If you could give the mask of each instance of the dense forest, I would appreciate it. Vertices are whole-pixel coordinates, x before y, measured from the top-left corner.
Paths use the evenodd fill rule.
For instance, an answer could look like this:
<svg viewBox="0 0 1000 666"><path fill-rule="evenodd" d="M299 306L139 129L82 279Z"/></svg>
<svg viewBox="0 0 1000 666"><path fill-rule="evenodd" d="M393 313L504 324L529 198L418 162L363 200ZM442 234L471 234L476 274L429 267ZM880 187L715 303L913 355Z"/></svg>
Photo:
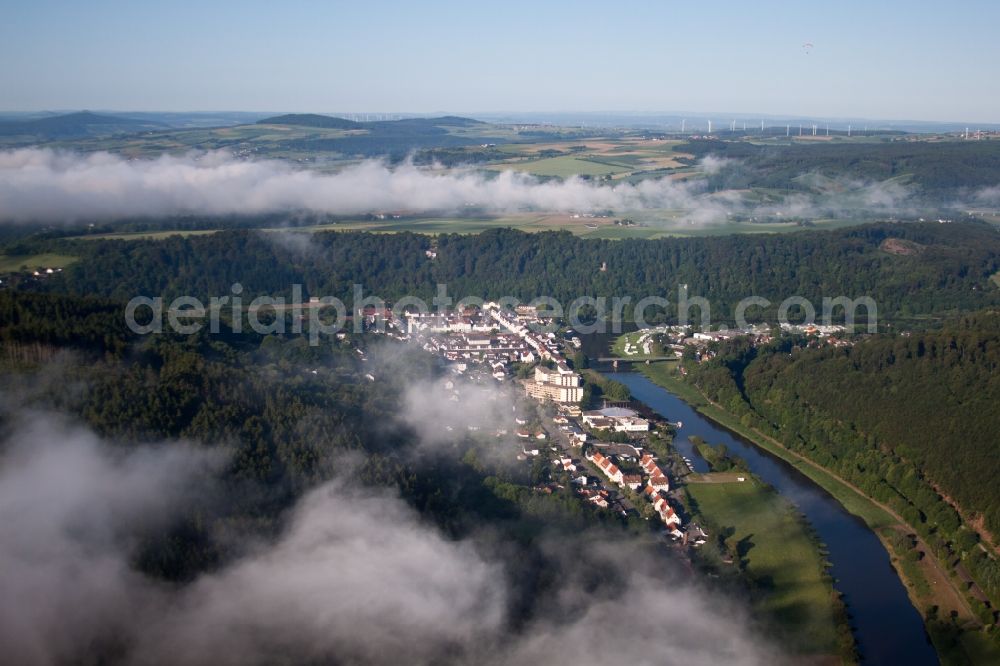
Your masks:
<svg viewBox="0 0 1000 666"><path fill-rule="evenodd" d="M260 295L290 295L291 284L303 284L306 296L335 296L351 303L354 285L390 301L408 295L431 299L437 284L446 284L452 297L515 297L527 302L544 294L567 305L580 296L630 297L633 304L647 296L667 297L671 304L659 314L650 308L647 320L675 318L679 286L686 283L689 295L708 298L716 321L729 321L740 298L762 295L773 303L758 315L772 319L782 299L803 296L821 310L822 297L873 297L883 319L975 309L1000 304L1000 292L990 279L1000 268L1000 235L993 226L975 223L884 223L836 231L767 235L608 241L578 239L567 232L525 233L505 229L474 235L445 235L435 238L409 233L379 235L356 232L301 234L233 230L202 236L126 241L74 241L57 239L16 242L10 255L43 248L81 257L61 275L27 286L53 292L100 296L125 301L136 295L160 295L168 299L187 293L202 299L229 294L232 284L241 283L245 300ZM906 253L892 251L891 239L905 243ZM425 254L434 242L437 255L432 261Z"/></svg>
<svg viewBox="0 0 1000 666"><path fill-rule="evenodd" d="M937 142L896 140L879 143L852 143L820 145L760 145L747 142L721 141L692 142L684 146L684 151L701 158L708 155L739 160L740 168L724 170L710 179L712 188L735 188L760 187L799 190L808 188L808 182L803 180L802 174L816 173L831 177L876 182L902 177L922 194L930 198L942 199L980 188L995 186L1000 180L1000 141Z"/></svg>
<svg viewBox="0 0 1000 666"><path fill-rule="evenodd" d="M0 435L21 412L44 409L71 415L120 448L193 442L224 453L228 463L219 473L219 491L171 524L141 533L136 563L144 573L171 581L187 581L240 555L236 544L249 538L271 536L282 527L284 515L310 488L337 476L348 475L369 486L393 487L428 520L456 538L469 536L487 524L504 550L517 604L526 615L551 580L531 583L545 567L546 558L535 538L590 527L619 531L624 527L610 516L593 510L568 493L538 494L531 487L548 479L543 467L500 465L487 448L498 445L473 437L459 438L448 455L411 455L418 436L407 423L394 418L406 387L440 372L432 356L394 348L391 342L366 335L323 339L323 344L311 347L305 337L235 333L227 328L218 335L137 337L125 328L120 306L104 299L0 291L0 385ZM355 350L364 349L369 359L389 358L378 383L364 378L370 370Z"/></svg>
<svg viewBox="0 0 1000 666"><path fill-rule="evenodd" d="M992 554L1000 531L1000 486L991 481L1000 475L997 436L1000 427L1000 314L990 310L956 319L937 330L910 334L873 336L851 347L812 348L788 339L760 348L741 343L720 344L717 357L702 364L690 364L691 380L711 398L742 418L743 422L779 439L788 447L833 470L900 514L947 560L961 559L994 600L1000 599L1000 566ZM992 537L992 544L980 549L977 530Z"/></svg>
<svg viewBox="0 0 1000 666"><path fill-rule="evenodd" d="M303 284L303 296L335 295L351 303L354 284L392 301L409 294L431 299L438 284L447 284L451 296L516 297L526 301L548 294L567 303L580 296L663 296L675 303L678 283L712 301L714 319L727 322L738 299L755 294L776 302L788 296L873 296L884 319L908 323L912 333L862 337L854 348L814 349L791 337L757 349L738 342L718 347L716 359L693 367L691 377L704 391L752 425L835 471L905 517L943 557L961 561L993 599L1000 599L1000 567L980 547L978 533L1000 535L1000 493L987 480L999 473L992 438L998 428L1000 317L988 310L933 328L947 312L996 307L1000 292L990 279L1000 268L1000 235L989 224L880 224L842 230L781 235L623 241L582 240L566 233L527 234L507 229L472 235L265 232L246 229L159 240L74 240L56 237L13 241L7 248L61 252L80 257L66 271L42 278L27 277L0 291L0 376L18 391L0 409L0 431L25 407L69 413L119 447L191 441L226 453L227 464L219 474L225 500L197 506L166 527L138 534L137 567L160 579L183 583L237 559L234 535L266 538L278 532L292 506L312 488L342 473L369 485L395 488L423 517L456 538L480 534L484 525L510 579L512 616L529 619L545 595L558 588L541 536L596 528L617 535L646 527L582 504L571 493L535 491L551 477L543 465L499 466L475 435L465 435L448 455L412 457L415 429L394 418L408 384L442 372L428 354L404 355L390 341L369 335L323 336L316 347L303 336L261 334L224 328L219 334L136 336L123 324L122 303L136 295L223 297L239 282L245 302L258 295L290 295L291 284ZM399 360L375 382L359 350ZM628 397L620 385L588 383L588 396ZM666 320L677 314L669 308L658 315Z"/></svg>

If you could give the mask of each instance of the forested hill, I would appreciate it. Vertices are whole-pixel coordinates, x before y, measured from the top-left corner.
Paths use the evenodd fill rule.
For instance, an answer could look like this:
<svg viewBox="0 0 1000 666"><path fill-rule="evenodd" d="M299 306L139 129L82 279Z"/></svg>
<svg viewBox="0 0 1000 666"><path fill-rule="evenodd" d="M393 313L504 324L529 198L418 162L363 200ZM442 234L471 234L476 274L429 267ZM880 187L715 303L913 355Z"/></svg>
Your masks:
<svg viewBox="0 0 1000 666"><path fill-rule="evenodd" d="M771 315L788 296L803 296L819 306L823 297L873 297L883 318L975 309L1000 304L1000 291L989 278L1000 269L1000 233L987 224L883 224L833 231L773 235L609 241L579 239L566 232L524 233L505 229L476 235L447 235L436 238L406 233L381 235L353 232L304 234L231 231L201 236L135 241L48 241L50 249L82 257L60 276L44 284L47 289L126 300L138 294L173 297L187 293L201 298L227 294L235 281L243 284L245 296L290 294L291 284L305 284L306 295L350 297L355 283L363 285L365 292L391 300L407 295L431 298L438 283L446 283L452 296L513 297L528 301L544 294L568 303L581 296L631 297L662 296L676 303L678 284L687 284L690 295L710 298L715 319L729 319L738 300L755 294L772 300ZM436 242L437 257L431 261L424 253Z"/></svg>
<svg viewBox="0 0 1000 666"><path fill-rule="evenodd" d="M519 589L522 604L541 602L554 582L534 579L547 557L529 535L560 533L564 526L575 532L606 523L620 537L619 523L578 501L572 493L543 495L530 489L539 482L540 466L509 468L499 456L487 455L497 440L455 437L455 456L412 455L419 433L397 413L415 382L432 382L438 371L432 355L407 350L374 336L350 335L345 341L323 333L315 347L302 335L260 335L248 330L235 332L224 324L219 334L137 336L126 329L119 304L89 298L0 290L0 432L5 435L20 411L57 410L86 424L122 453L145 442L162 442L168 446L194 441L228 461L218 472L218 493L202 499L168 525L149 520L136 544L135 565L142 572L173 581L185 581L243 554L244 539L265 539L281 529L288 509L310 488L346 473L365 485L392 486L425 517L458 538L480 533L487 523L509 559L512 576L531 582ZM364 378L375 371L378 382Z"/></svg>
<svg viewBox="0 0 1000 666"><path fill-rule="evenodd" d="M693 381L706 393L751 424L861 487L867 494L893 507L938 548L964 558L994 599L1000 598L1000 567L976 546L975 531L960 526L959 517L944 498L958 505L974 527L1000 538L1000 434L1000 312L988 311L957 319L936 331L891 336L879 335L847 348L790 348L788 343L755 349L740 345L724 346L715 360L691 367Z"/></svg>
<svg viewBox="0 0 1000 666"><path fill-rule="evenodd" d="M791 189L809 189L808 179L801 178L803 174L817 173L834 178L844 178L870 182L900 179L915 186L921 194L937 198L954 197L978 188L993 187L1000 181L1000 141L961 141L939 142L898 140L881 143L810 145L758 145L747 142L717 141L690 142L683 150L697 157L710 155L737 160L741 168L724 170L712 179L712 186L734 188L757 187Z"/></svg>
<svg viewBox="0 0 1000 666"><path fill-rule="evenodd" d="M361 123L338 117L315 114L286 114L284 115L270 117L257 121L257 124L287 125L339 129L358 129L363 126Z"/></svg>
<svg viewBox="0 0 1000 666"><path fill-rule="evenodd" d="M148 120L142 120L119 116L101 115L86 111L26 120L0 122L0 136L16 136L31 137L40 140L63 139L110 135L146 131L163 130L168 126L164 123Z"/></svg>

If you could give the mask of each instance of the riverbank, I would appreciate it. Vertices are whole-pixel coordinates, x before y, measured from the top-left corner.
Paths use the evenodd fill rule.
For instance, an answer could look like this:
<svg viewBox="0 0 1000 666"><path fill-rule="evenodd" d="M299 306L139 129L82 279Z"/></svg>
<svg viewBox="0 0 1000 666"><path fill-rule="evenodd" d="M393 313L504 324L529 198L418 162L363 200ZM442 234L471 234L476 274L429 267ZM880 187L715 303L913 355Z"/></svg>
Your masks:
<svg viewBox="0 0 1000 666"><path fill-rule="evenodd" d="M872 530L878 530L893 526L897 521L886 511L824 469L746 426L736 417L717 404L711 402L693 386L679 378L674 371L679 363L670 361L636 365L636 369L658 385L675 394L712 421L746 438L759 447L786 461L810 479L832 494L847 510L863 519Z"/></svg>
<svg viewBox="0 0 1000 666"><path fill-rule="evenodd" d="M660 362L647 365L638 363L635 368L651 381L679 397L711 421L741 436L763 450L786 462L826 491L849 512L862 519L882 543L913 605L920 613L942 663L1000 663L1000 656L991 641L976 628L980 626L959 589L927 544L908 537L916 531L889 508L864 495L862 491L810 460L786 448L779 442L747 426L721 406L714 403L678 375L676 362Z"/></svg>
<svg viewBox="0 0 1000 666"><path fill-rule="evenodd" d="M771 631L786 648L797 654L839 654L842 662L853 661L854 642L844 608L830 580L822 546L795 508L770 486L749 474L714 473L697 476L685 485L691 510L709 530L711 543L705 545L698 553L703 564L724 574L728 572L742 575L749 587L754 607L762 616L771 618Z"/></svg>

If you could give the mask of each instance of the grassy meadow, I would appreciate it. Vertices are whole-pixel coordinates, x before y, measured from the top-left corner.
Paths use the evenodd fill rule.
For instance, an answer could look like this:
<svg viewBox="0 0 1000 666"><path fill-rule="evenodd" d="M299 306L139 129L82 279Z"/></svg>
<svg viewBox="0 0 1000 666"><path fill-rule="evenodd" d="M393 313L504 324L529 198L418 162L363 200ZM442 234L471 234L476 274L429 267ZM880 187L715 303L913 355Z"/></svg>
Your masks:
<svg viewBox="0 0 1000 666"><path fill-rule="evenodd" d="M47 268L63 268L76 261L78 257L52 253L43 253L30 255L0 255L0 273L17 272L23 270L32 271Z"/></svg>
<svg viewBox="0 0 1000 666"><path fill-rule="evenodd" d="M348 219L332 223L298 227L267 228L263 231L296 231L300 232L361 231L376 233L392 233L409 232L433 235L448 233L475 234L498 228L511 228L530 233L557 230L566 230L580 237L610 240L635 239L653 239L669 237L694 237L736 234L768 234L801 231L804 227L788 223L764 223L724 222L712 224L690 224L684 220L684 211L672 210L649 210L633 216L637 223L631 226L616 225L613 218L584 217L561 213L527 213L491 216L409 216L397 219L388 218L384 220ZM225 227L193 230L169 230L129 231L82 235L73 237L88 240L156 240L174 236L193 236L215 233ZM828 220L817 222L813 228L833 229L862 223L864 221Z"/></svg>
<svg viewBox="0 0 1000 666"><path fill-rule="evenodd" d="M798 652L831 654L837 651L837 621L832 584L826 574L826 564L818 544L792 506L771 488L748 475L743 483L726 479L716 482L711 480L711 475L704 475L710 481L685 485L693 508L712 525L732 532L725 539L726 549L735 554L736 564L742 568L754 588L754 607L774 621L776 631L784 643Z"/></svg>

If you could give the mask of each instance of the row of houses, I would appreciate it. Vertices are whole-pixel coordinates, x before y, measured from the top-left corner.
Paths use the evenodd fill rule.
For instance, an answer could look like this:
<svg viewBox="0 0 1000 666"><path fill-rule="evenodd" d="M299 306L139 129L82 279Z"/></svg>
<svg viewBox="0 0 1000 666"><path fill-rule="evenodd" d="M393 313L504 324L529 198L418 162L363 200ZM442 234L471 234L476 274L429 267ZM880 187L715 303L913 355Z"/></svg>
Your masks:
<svg viewBox="0 0 1000 666"><path fill-rule="evenodd" d="M527 395L540 400L548 400L561 405L576 405L583 399L582 377L570 368L560 350L560 345L554 333L541 333L531 327L540 328L544 321L533 306L518 306L514 312L502 310L498 304L490 302L484 305L483 312L499 326L521 339L540 360L554 361L556 365L552 368L541 366L536 367L532 379L524 383Z"/></svg>
<svg viewBox="0 0 1000 666"><path fill-rule="evenodd" d="M468 309L461 312L439 313L406 313L407 332L412 335L420 333L488 333L496 328L491 318L478 311Z"/></svg>
<svg viewBox="0 0 1000 666"><path fill-rule="evenodd" d="M644 496L652 503L654 509L671 534L674 538L679 538L683 535L679 529L682 522L679 516L670 505L665 495L661 492L655 490L650 486L646 486L643 492Z"/></svg>
<svg viewBox="0 0 1000 666"><path fill-rule="evenodd" d="M582 378L570 369L561 354L554 334L543 334L532 331L526 322L539 322L535 308L521 306L516 314L502 310L494 303L488 303L481 311L469 309L454 313L416 313L407 315L407 332L422 339L424 350L439 354L452 363L476 362L489 364L494 378L504 380L510 363L534 363L544 359L556 361L555 368L537 367L533 379L524 385L528 395L540 400L548 400L563 405L576 405L583 397Z"/></svg>
<svg viewBox="0 0 1000 666"><path fill-rule="evenodd" d="M608 479L622 487L627 487L635 491L642 487L642 477L638 474L626 474L615 464L609 458L598 451L591 451L586 454L587 459L594 463Z"/></svg>
<svg viewBox="0 0 1000 666"><path fill-rule="evenodd" d="M483 305L483 313L499 326L520 337L543 360L562 360L556 335L551 332L543 333L538 330L532 330L532 325L537 329L544 328L545 321L537 315L537 310L531 306L518 306L516 313L505 311L496 303L490 302Z"/></svg>
<svg viewBox="0 0 1000 666"><path fill-rule="evenodd" d="M509 363L516 362L531 363L538 359L535 353L517 336L510 334L486 333L459 333L455 334L425 336L424 349L441 355L449 361L467 360L491 364L494 370L504 370Z"/></svg>
<svg viewBox="0 0 1000 666"><path fill-rule="evenodd" d="M600 452L595 450L591 450L585 454L585 457L596 465L601 472L611 481L622 487L624 484L624 476L622 472L611 460Z"/></svg>
<svg viewBox="0 0 1000 666"><path fill-rule="evenodd" d="M669 492L670 488L669 481L663 471L657 466L654 457L648 453L643 455L640 461L640 466L649 478L646 484L658 492Z"/></svg>
<svg viewBox="0 0 1000 666"><path fill-rule="evenodd" d="M670 488L669 480L650 454L643 454L639 465L648 476L644 488L641 474L626 474L608 457L595 449L586 453L586 458L596 465L601 472L611 481L622 487L627 487L637 492L641 487L643 496L652 503L654 509L673 537L678 538L683 534L679 530L682 520L671 506L666 495Z"/></svg>
<svg viewBox="0 0 1000 666"><path fill-rule="evenodd" d="M675 538L680 538L682 534L679 529L682 521L679 516L670 505L666 496L670 488L669 480L662 470L656 463L655 457L647 453L640 460L640 466L648 476L647 484L643 492L645 498L652 503L654 509L668 529Z"/></svg>

